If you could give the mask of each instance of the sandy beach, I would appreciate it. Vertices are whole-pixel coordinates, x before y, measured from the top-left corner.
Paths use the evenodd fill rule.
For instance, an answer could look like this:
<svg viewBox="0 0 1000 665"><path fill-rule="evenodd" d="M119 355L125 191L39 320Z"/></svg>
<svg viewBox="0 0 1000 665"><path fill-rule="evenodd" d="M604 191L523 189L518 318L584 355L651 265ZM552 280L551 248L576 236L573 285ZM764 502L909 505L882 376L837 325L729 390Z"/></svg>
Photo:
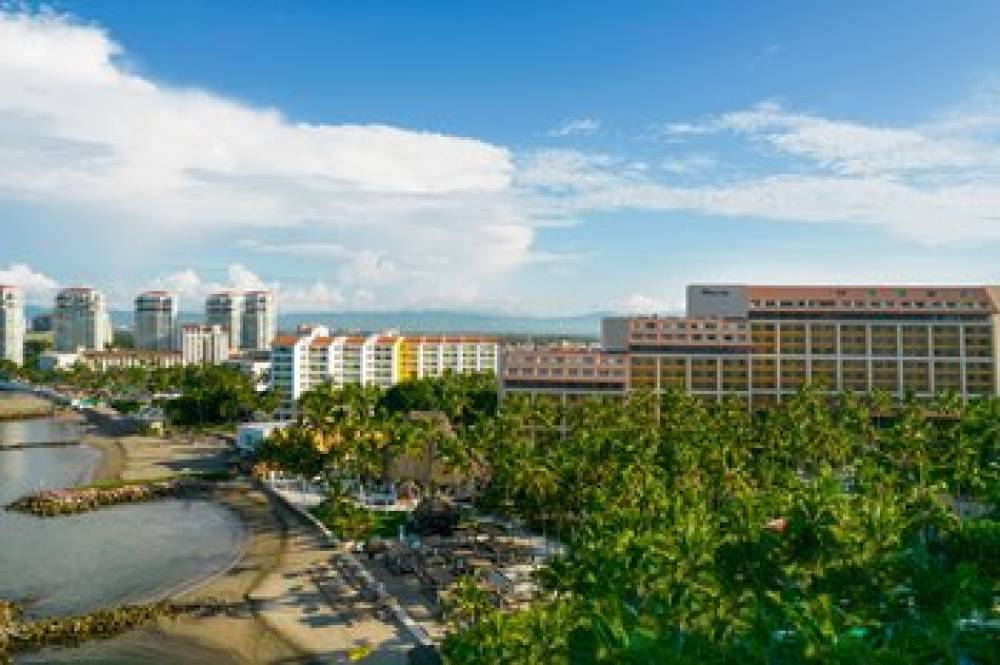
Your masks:
<svg viewBox="0 0 1000 665"><path fill-rule="evenodd" d="M178 644L180 640L219 654L219 663L343 663L348 650L364 645L372 646L374 654L360 662L375 664L402 664L411 642L397 623L375 617L374 609L354 598L334 566L335 553L319 534L278 501L272 500L249 480L218 483L211 497L238 515L248 531L243 553L230 569L173 596L178 603L207 603L220 609L163 621L158 626L134 632L128 639ZM92 475L92 481L160 478L188 471L210 471L226 468L229 449L225 443L212 440L167 439L147 436L110 436L91 424L81 442L102 452L102 457Z"/></svg>
<svg viewBox="0 0 1000 665"><path fill-rule="evenodd" d="M32 418L41 418L51 416L54 410L54 405L49 401L26 393L0 393L0 420L8 420Z"/></svg>

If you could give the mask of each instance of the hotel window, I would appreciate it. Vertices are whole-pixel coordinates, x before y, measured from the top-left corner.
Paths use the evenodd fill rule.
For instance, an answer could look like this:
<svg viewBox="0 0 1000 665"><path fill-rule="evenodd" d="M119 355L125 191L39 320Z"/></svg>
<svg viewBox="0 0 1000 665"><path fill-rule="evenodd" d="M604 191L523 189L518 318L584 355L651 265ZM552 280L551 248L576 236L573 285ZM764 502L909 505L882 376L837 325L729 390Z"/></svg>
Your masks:
<svg viewBox="0 0 1000 665"><path fill-rule="evenodd" d="M994 371L992 363L976 362L969 362L966 367L966 389L969 394L992 394L994 391Z"/></svg>
<svg viewBox="0 0 1000 665"><path fill-rule="evenodd" d="M660 376L660 382L661 388L666 389L672 387L678 387L682 388L686 386L686 358L682 357L664 357L661 359Z"/></svg>
<svg viewBox="0 0 1000 665"><path fill-rule="evenodd" d="M813 355L834 355L836 352L836 326L828 324L812 324L810 334L810 350Z"/></svg>
<svg viewBox="0 0 1000 665"><path fill-rule="evenodd" d="M841 354L846 355L867 355L866 329L864 325L841 325L840 338Z"/></svg>
<svg viewBox="0 0 1000 665"><path fill-rule="evenodd" d="M930 391L929 362L920 360L905 360L903 363L903 388L904 392L925 393Z"/></svg>
<svg viewBox="0 0 1000 665"><path fill-rule="evenodd" d="M965 326L965 356L971 358L982 358L993 356L992 341L992 329L988 326Z"/></svg>
<svg viewBox="0 0 1000 665"><path fill-rule="evenodd" d="M895 356L897 353L897 331L896 326L882 326L876 325L871 327L871 338L872 354L876 356Z"/></svg>
<svg viewBox="0 0 1000 665"><path fill-rule="evenodd" d="M957 392L961 390L961 370L959 362L937 361L934 364L934 383L936 392L945 392L952 390Z"/></svg>
<svg viewBox="0 0 1000 665"><path fill-rule="evenodd" d="M960 346L961 342L960 333L960 328L957 326L934 326L933 333L934 357L959 357L961 352Z"/></svg>
<svg viewBox="0 0 1000 665"><path fill-rule="evenodd" d="M855 391L868 391L868 377L867 362L864 360L843 360L841 372L844 390Z"/></svg>
<svg viewBox="0 0 1000 665"><path fill-rule="evenodd" d="M747 390L749 377L748 368L748 361L744 359L737 359L727 358L723 360L722 372L723 376L723 390L731 392L736 391L743 391Z"/></svg>
<svg viewBox="0 0 1000 665"><path fill-rule="evenodd" d="M780 331L780 351L782 355L800 355L806 353L806 328L805 324L782 324Z"/></svg>
<svg viewBox="0 0 1000 665"><path fill-rule="evenodd" d="M892 360L877 360L872 362L872 383L873 389L883 390L889 392L896 393L898 390L898 366L896 361Z"/></svg>
<svg viewBox="0 0 1000 665"><path fill-rule="evenodd" d="M837 385L836 374L836 362L833 360L813 360L811 368L811 383L821 386L830 391L834 391Z"/></svg>
<svg viewBox="0 0 1000 665"><path fill-rule="evenodd" d="M752 371L752 385L754 390L772 390L776 389L777 381L776 374L777 368L776 361L772 358L754 358L751 365Z"/></svg>
<svg viewBox="0 0 1000 665"><path fill-rule="evenodd" d="M806 365L804 360L800 359L791 359L783 358L780 365L781 387L783 391L792 390L796 390L802 387L806 381Z"/></svg>
<svg viewBox="0 0 1000 665"><path fill-rule="evenodd" d="M754 353L775 353L776 349L776 328L775 324L769 323L753 323L751 326L751 337Z"/></svg>
<svg viewBox="0 0 1000 665"><path fill-rule="evenodd" d="M699 358L693 358L691 365L691 389L697 391L716 391L718 388L718 375L717 360L714 358L709 359Z"/></svg>

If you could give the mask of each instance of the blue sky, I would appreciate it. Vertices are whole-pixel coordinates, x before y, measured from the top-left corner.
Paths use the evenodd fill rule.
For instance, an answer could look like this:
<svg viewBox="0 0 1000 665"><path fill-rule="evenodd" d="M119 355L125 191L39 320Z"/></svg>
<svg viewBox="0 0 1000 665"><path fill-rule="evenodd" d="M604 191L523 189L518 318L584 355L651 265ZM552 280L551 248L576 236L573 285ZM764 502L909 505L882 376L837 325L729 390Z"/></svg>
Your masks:
<svg viewBox="0 0 1000 665"><path fill-rule="evenodd" d="M47 11L10 7L0 17L0 170L0 281L23 283L35 301L45 301L57 284L93 283L122 304L139 288L164 287L180 291L185 309L197 309L205 291L223 285L275 287L286 310L443 308L562 314L595 310L676 310L688 281L1000 283L1000 3L938 3L540 2L104 2L51 2Z"/></svg>

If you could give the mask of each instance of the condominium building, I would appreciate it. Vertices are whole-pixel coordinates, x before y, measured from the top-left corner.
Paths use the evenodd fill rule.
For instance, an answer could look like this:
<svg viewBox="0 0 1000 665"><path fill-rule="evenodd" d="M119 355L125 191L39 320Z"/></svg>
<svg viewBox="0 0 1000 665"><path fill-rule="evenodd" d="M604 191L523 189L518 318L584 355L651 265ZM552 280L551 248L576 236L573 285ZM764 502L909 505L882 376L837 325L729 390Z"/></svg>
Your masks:
<svg viewBox="0 0 1000 665"><path fill-rule="evenodd" d="M441 375L446 371L495 371L498 354L496 341L485 338L427 337L405 337L393 331L367 335L334 335L324 326L302 327L296 334L277 336L272 344L270 381L272 388L282 396L279 417L289 418L294 414L296 401L312 387L328 382L340 388L348 383L387 388L403 380Z"/></svg>
<svg viewBox="0 0 1000 665"><path fill-rule="evenodd" d="M217 325L226 329L229 335L228 346L232 349L239 349L242 342L242 324L244 308L244 294L234 291L222 291L208 295L205 306L206 312L205 323L210 326Z"/></svg>
<svg viewBox="0 0 1000 665"><path fill-rule="evenodd" d="M138 295L135 300L135 344L138 349L154 351L171 351L177 349L177 316L178 304L175 295L164 291L146 291Z"/></svg>
<svg viewBox="0 0 1000 665"><path fill-rule="evenodd" d="M638 390L660 393L675 387L714 401L730 394L759 407L775 403L809 383L833 393L883 391L899 399L910 393L923 400L949 390L963 398L998 395L997 349L1000 332L1000 288L986 287L693 285L688 288L687 317L642 316L604 319L600 357L625 363L626 384L620 394ZM513 348L505 353L500 379L502 391L544 392L553 383L552 367L557 350L533 358L518 356ZM587 391L568 385L562 392L579 395Z"/></svg>
<svg viewBox="0 0 1000 665"><path fill-rule="evenodd" d="M274 294L269 291L249 291L244 294L244 307L242 317L241 339L240 348L247 351L265 351L269 349L277 331L277 318Z"/></svg>
<svg viewBox="0 0 1000 665"><path fill-rule="evenodd" d="M18 365L22 365L24 360L23 355L25 332L24 303L21 289L15 286L0 285L0 360L10 361Z"/></svg>
<svg viewBox="0 0 1000 665"><path fill-rule="evenodd" d="M112 342L113 333L106 307L106 301L103 293L88 287L73 287L60 290L56 296L53 318L55 331L55 351L74 352L81 348L87 350L102 350Z"/></svg>
<svg viewBox="0 0 1000 665"><path fill-rule="evenodd" d="M220 325L202 325L191 324L182 326L181 333L181 351L183 364L221 364L229 358L231 337L228 329Z"/></svg>
<svg viewBox="0 0 1000 665"><path fill-rule="evenodd" d="M447 373L476 373L491 372L496 373L498 365L498 344L495 338L476 336L444 336L407 336L403 339L400 374L403 379L443 375Z"/></svg>

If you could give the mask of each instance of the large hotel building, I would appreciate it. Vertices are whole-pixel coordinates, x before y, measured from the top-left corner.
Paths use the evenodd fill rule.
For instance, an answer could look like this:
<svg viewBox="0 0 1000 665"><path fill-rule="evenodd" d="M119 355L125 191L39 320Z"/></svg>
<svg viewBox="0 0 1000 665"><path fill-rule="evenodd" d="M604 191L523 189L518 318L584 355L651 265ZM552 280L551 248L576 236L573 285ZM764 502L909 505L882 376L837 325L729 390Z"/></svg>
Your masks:
<svg viewBox="0 0 1000 665"><path fill-rule="evenodd" d="M339 387L350 383L388 388L403 380L442 375L446 373L496 372L498 363L498 343L496 339L474 336L404 336L391 332L363 335L334 335L326 326L303 326L293 335L279 335L272 343L270 378L271 386L281 397L279 417L288 418L294 415L296 402L302 394L314 387L327 382Z"/></svg>
<svg viewBox="0 0 1000 665"><path fill-rule="evenodd" d="M831 392L880 390L899 398L910 393L924 399L949 390L964 398L998 395L997 349L1000 332L1000 287L916 287L692 285L687 290L687 317L641 316L608 318L602 322L600 347L514 345L504 350L499 377L501 394L516 392L554 395L568 401L587 395L621 396L631 391L661 392L679 388L713 401L732 394L755 406L771 405L811 382Z"/></svg>

